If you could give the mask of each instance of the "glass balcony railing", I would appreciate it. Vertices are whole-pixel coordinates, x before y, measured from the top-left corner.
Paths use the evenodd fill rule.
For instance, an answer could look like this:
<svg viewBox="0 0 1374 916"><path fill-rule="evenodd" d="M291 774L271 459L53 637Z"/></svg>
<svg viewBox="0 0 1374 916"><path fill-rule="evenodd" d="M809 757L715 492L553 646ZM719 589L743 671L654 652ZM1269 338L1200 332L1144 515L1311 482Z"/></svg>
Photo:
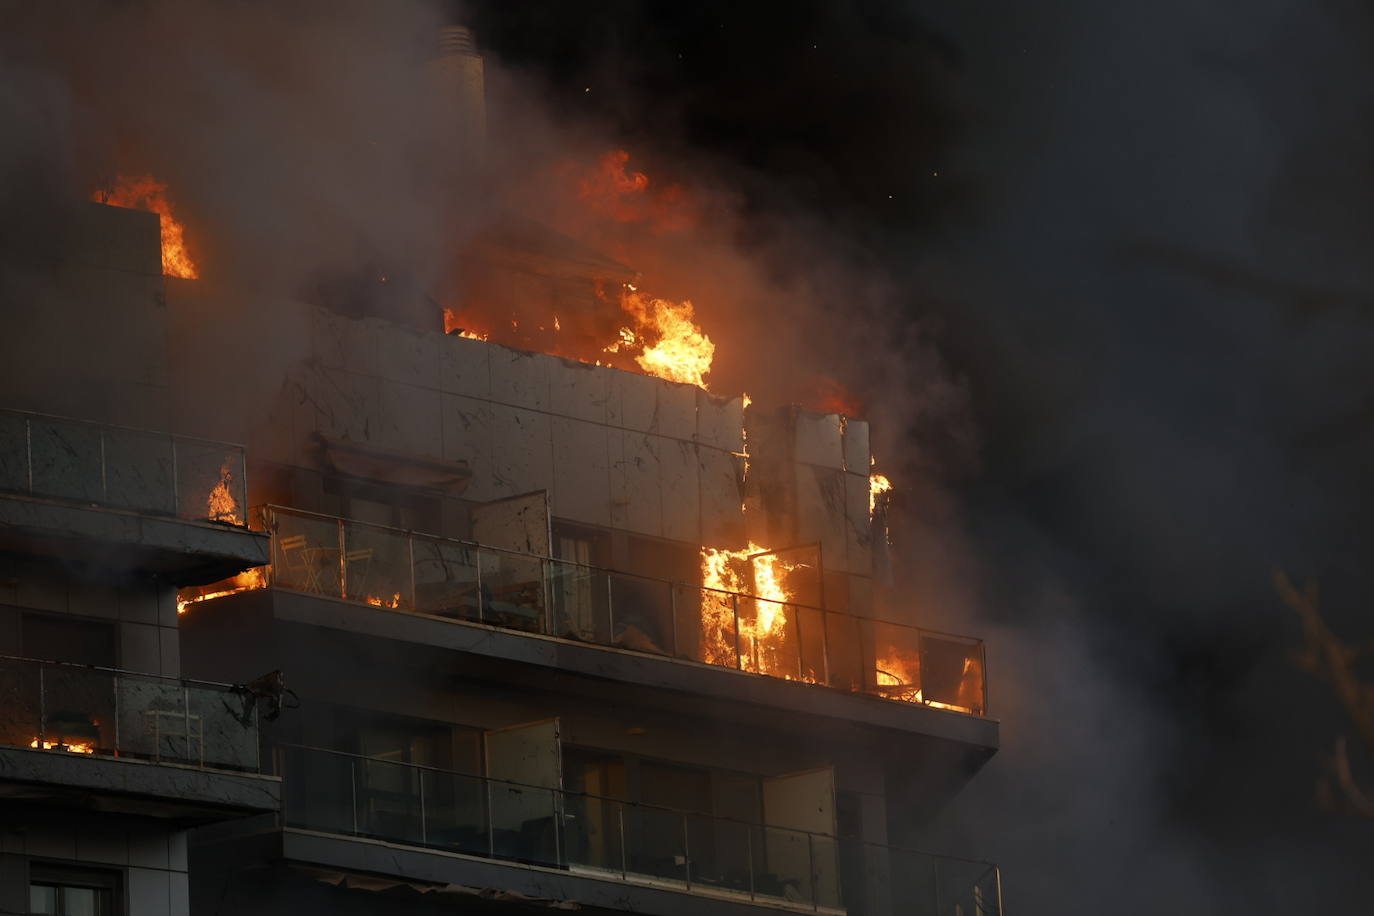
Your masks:
<svg viewBox="0 0 1374 916"><path fill-rule="evenodd" d="M315 748L282 745L277 751L278 775L283 777L283 821L289 827L383 840L561 870L588 877L803 910L876 916L997 916L1001 913L1000 877L996 866L701 813L641 804Z"/></svg>
<svg viewBox="0 0 1374 916"><path fill-rule="evenodd" d="M244 696L229 686L126 672L110 669L0 656L0 744L64 753L133 758L207 768L252 772L259 771L259 736L256 708L245 704Z"/></svg>
<svg viewBox="0 0 1374 916"><path fill-rule="evenodd" d="M245 452L242 446L20 411L0 410L0 491L188 519L216 521L239 526L246 524L246 481Z"/></svg>
<svg viewBox="0 0 1374 916"><path fill-rule="evenodd" d="M985 647L981 640L860 617L810 606L599 568L268 505L255 511L254 523L272 534L271 565L219 583L181 591L182 605L255 587L281 588L382 607L504 627L557 638L650 653L979 715L986 715Z"/></svg>

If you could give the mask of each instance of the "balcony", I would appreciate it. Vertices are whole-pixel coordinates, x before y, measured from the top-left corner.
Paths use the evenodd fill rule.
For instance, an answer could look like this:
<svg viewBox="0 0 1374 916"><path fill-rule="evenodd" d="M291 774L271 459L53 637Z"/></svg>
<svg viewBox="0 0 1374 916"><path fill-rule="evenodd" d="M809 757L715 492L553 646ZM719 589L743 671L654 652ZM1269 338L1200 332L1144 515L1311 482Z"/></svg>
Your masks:
<svg viewBox="0 0 1374 916"><path fill-rule="evenodd" d="M276 755L283 780L283 855L338 867L446 883L504 887L548 897L641 912L681 912L681 894L712 899L719 909L756 907L871 916L991 916L1002 913L1000 876L996 866L702 813L666 808L308 747L283 746Z"/></svg>
<svg viewBox="0 0 1374 916"><path fill-rule="evenodd" d="M986 715L985 655L983 641L830 611L821 608L577 564L268 505L254 511L255 521L271 534L271 565L227 581L181 592L183 605L257 588L268 588L554 639L567 644L592 645L723 668L980 717Z"/></svg>
<svg viewBox="0 0 1374 916"><path fill-rule="evenodd" d="M5 409L0 412L0 528L6 529L0 547L18 552L71 556L74 541L98 542L109 563L161 574L178 584L196 584L215 580L267 561L265 539L246 527L245 453L242 446Z"/></svg>
<svg viewBox="0 0 1374 916"><path fill-rule="evenodd" d="M232 687L107 669L0 656L0 798L111 810L123 809L192 823L277 810L280 788L277 780L259 775L259 737L256 708L244 708L243 696Z"/></svg>

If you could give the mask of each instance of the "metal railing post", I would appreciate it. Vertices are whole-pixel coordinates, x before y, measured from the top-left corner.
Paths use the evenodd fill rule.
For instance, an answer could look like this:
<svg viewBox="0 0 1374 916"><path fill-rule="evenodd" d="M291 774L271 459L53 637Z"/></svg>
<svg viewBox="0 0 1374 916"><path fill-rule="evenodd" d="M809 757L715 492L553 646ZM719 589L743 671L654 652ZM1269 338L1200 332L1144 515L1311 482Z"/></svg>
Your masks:
<svg viewBox="0 0 1374 916"><path fill-rule="evenodd" d="M239 452L240 475L239 479L240 483L240 500L239 504L243 510L243 523L245 527L249 527L249 505L248 482L246 470L246 450L240 447Z"/></svg>
<svg viewBox="0 0 1374 916"><path fill-rule="evenodd" d="M347 585L346 540L344 519L339 519L337 523L338 563L337 572L338 576L339 594L341 598L348 598Z"/></svg>
<svg viewBox="0 0 1374 916"><path fill-rule="evenodd" d="M683 855L684 877L686 888L690 892L691 886L691 861L688 820L688 816L684 813L682 816L683 840Z"/></svg>
<svg viewBox="0 0 1374 916"><path fill-rule="evenodd" d="M488 839L488 855L494 858L494 835L492 811L492 793L490 777L485 777L484 782L486 797L485 813L486 817L486 831Z"/></svg>
<svg viewBox="0 0 1374 916"><path fill-rule="evenodd" d="M107 466L106 459L105 430L104 427L99 427L99 450L100 468L102 487L102 502L109 503Z"/></svg>
<svg viewBox="0 0 1374 916"><path fill-rule="evenodd" d="M357 758L350 758L349 762L350 766L350 796L352 820L352 831L355 836L359 834L356 775Z"/></svg>
<svg viewBox="0 0 1374 916"><path fill-rule="evenodd" d="M120 701L123 679L116 675L112 677L114 697L113 707L114 721L113 731L115 756L119 756L121 748L121 731L120 724L121 716Z"/></svg>
<svg viewBox="0 0 1374 916"><path fill-rule="evenodd" d="M618 802L617 805L620 845L620 854L622 870L622 880L627 880L627 850L624 820L624 804Z"/></svg>
<svg viewBox="0 0 1374 916"><path fill-rule="evenodd" d="M994 876L997 906L997 916L1002 916L1003 912L1003 893L999 867L994 866Z"/></svg>
<svg viewBox="0 0 1374 916"><path fill-rule="evenodd" d="M27 481L29 493L33 491L33 466L32 443L32 420L25 417L26 462Z"/></svg>
<svg viewBox="0 0 1374 916"><path fill-rule="evenodd" d="M606 601L608 625L608 645L614 645L616 638L614 620L613 592L610 574L608 572L605 576L606 586Z"/></svg>
<svg viewBox="0 0 1374 916"><path fill-rule="evenodd" d="M739 597L736 593L731 593L731 600L734 623L735 649L736 651L736 666L737 670L744 670L741 644L739 606Z"/></svg>
<svg viewBox="0 0 1374 916"><path fill-rule="evenodd" d="M39 700L38 749L45 749L46 743L46 689L45 668L42 664L38 667L39 681Z"/></svg>
<svg viewBox="0 0 1374 916"><path fill-rule="evenodd" d="M809 866L808 879L812 898L813 910L819 910L819 891L815 861L814 834L806 833L808 844L808 862Z"/></svg>
<svg viewBox="0 0 1374 916"><path fill-rule="evenodd" d="M184 731L185 751L184 758L187 762L191 762L191 741L189 701L189 691L185 684L182 685L183 697L183 709Z"/></svg>
<svg viewBox="0 0 1374 916"><path fill-rule="evenodd" d="M797 672L799 681L805 681L805 664L804 660L805 652L805 646L802 631L801 613L794 604L792 607L795 612L796 610L794 623L797 643ZM782 604L783 609L790 606L786 604Z"/></svg>
<svg viewBox="0 0 1374 916"><path fill-rule="evenodd" d="M669 582L668 587L670 602L670 623L672 630L672 653L673 657L681 657L678 648L678 624L677 615L676 584Z"/></svg>
<svg viewBox="0 0 1374 916"><path fill-rule="evenodd" d="M419 809L421 841L422 845L427 845L427 830L425 796L424 783L425 770L416 768L419 787Z"/></svg>
<svg viewBox="0 0 1374 916"><path fill-rule="evenodd" d="M408 557L410 577L410 610L419 610L418 601L416 590L416 571L414 553L414 535L407 536Z"/></svg>
<svg viewBox="0 0 1374 916"><path fill-rule="evenodd" d="M483 553L479 550L473 552L476 562L476 583L477 587L476 596L479 622L485 622L485 601L482 580Z"/></svg>
<svg viewBox="0 0 1374 916"><path fill-rule="evenodd" d="M560 867L564 864L563 859L563 849L562 836L564 827L562 815L563 807L561 793L555 789L550 789L551 811L554 830L554 838L555 850L554 863Z"/></svg>
<svg viewBox="0 0 1374 916"><path fill-rule="evenodd" d="M171 461L173 496L173 514L178 517L182 517L180 493L179 488L179 460L177 448L177 441L175 437L170 437Z"/></svg>
<svg viewBox="0 0 1374 916"><path fill-rule="evenodd" d="M752 825L747 825L746 834L747 859L748 867L749 893L750 901L754 900L756 891L755 884L752 840L753 834L753 830Z"/></svg>

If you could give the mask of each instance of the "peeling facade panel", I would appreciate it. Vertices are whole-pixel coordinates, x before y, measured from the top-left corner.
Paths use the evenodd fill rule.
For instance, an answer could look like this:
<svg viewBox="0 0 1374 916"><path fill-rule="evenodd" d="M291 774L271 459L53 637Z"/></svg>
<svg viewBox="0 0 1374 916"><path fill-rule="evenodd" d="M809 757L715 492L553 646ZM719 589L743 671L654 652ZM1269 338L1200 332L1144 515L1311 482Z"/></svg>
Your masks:
<svg viewBox="0 0 1374 916"><path fill-rule="evenodd" d="M697 441L701 444L733 452L743 452L743 398L717 398L700 389L697 393Z"/></svg>
<svg viewBox="0 0 1374 916"><path fill-rule="evenodd" d="M460 395L442 394L441 399L442 433L443 443L442 459L452 461L466 461L474 474L464 492L464 497L481 503L495 498L499 495L495 482L493 447L494 407L490 402Z"/></svg>
<svg viewBox="0 0 1374 916"><path fill-rule="evenodd" d="M839 470L844 468L844 453L842 448L840 418L835 414L816 414L806 411L797 410L793 412L794 432L794 454L796 462Z"/></svg>
<svg viewBox="0 0 1374 916"><path fill-rule="evenodd" d="M648 379L655 385L657 404L654 424L651 430L659 435L691 441L696 437L696 395L699 390L693 386L652 379Z"/></svg>
<svg viewBox="0 0 1374 916"><path fill-rule="evenodd" d="M606 370L609 376L609 390L607 420L608 424L630 430L647 432L656 427L657 385L664 384L655 379L631 373Z"/></svg>

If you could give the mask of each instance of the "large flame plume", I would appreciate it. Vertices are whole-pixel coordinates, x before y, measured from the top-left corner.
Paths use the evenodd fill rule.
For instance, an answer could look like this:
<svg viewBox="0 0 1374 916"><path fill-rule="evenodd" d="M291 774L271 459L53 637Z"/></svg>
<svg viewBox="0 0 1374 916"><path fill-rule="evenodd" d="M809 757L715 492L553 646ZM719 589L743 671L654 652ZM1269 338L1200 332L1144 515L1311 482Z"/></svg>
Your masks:
<svg viewBox="0 0 1374 916"><path fill-rule="evenodd" d="M795 655L796 647L791 646L787 627L789 603L793 596L786 582L788 574L798 565L787 562L766 548L752 542L740 550L704 547L701 551L701 574L703 587L714 590L703 593L701 617L701 651L703 660L718 665L740 668L791 680L797 677L796 665L789 658Z"/></svg>
<svg viewBox="0 0 1374 916"><path fill-rule="evenodd" d="M636 364L647 374L671 381L692 384L705 389L715 351L715 345L696 323L693 304L686 300L679 302L644 296L628 285L622 293L621 306L634 324L621 330L621 340L607 348L607 352L616 352L626 346L640 351L634 358Z"/></svg>
<svg viewBox="0 0 1374 916"><path fill-rule="evenodd" d="M175 219L166 195L167 185L148 176L136 177L120 176L112 188L96 191L91 199L99 203L157 213L160 217L162 265L163 273L168 276L186 279L196 279L199 275L197 268L186 249L182 224Z"/></svg>

